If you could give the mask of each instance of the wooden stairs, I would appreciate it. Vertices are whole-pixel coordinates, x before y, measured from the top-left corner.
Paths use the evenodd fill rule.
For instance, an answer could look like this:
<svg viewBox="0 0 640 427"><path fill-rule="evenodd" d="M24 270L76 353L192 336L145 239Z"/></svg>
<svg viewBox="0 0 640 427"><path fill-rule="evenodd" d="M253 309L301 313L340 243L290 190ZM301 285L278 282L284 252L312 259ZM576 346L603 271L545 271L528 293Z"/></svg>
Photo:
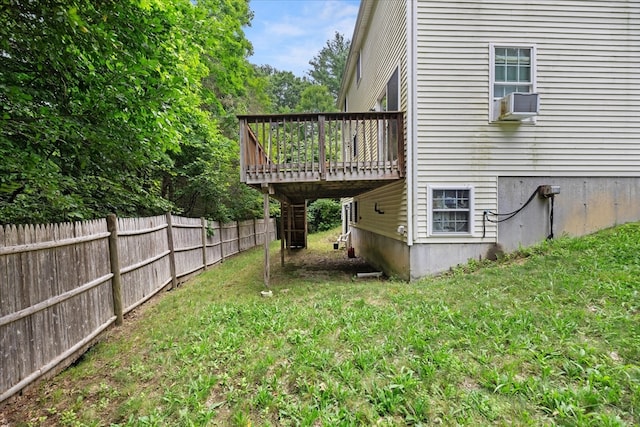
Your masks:
<svg viewBox="0 0 640 427"><path fill-rule="evenodd" d="M281 203L282 218L284 225L284 235L285 245L287 249L292 249L307 248L307 212L306 203L298 204L291 204Z"/></svg>

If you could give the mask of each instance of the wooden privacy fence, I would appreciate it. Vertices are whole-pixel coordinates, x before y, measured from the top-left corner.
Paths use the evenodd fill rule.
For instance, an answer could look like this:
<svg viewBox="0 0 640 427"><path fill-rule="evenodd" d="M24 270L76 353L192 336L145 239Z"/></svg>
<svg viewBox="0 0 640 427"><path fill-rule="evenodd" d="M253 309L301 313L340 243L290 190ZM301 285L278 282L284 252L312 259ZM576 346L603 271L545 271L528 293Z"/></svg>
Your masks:
<svg viewBox="0 0 640 427"><path fill-rule="evenodd" d="M113 215L106 219L72 223L0 227L0 402L16 393L46 373L67 366L89 346L101 332L114 323L120 324L124 315L162 290L174 287L192 275L233 255L264 243L265 220L250 220L224 224L197 218L186 218L168 214L143 218L117 218ZM269 240L276 240L275 221L271 218L268 222Z"/></svg>

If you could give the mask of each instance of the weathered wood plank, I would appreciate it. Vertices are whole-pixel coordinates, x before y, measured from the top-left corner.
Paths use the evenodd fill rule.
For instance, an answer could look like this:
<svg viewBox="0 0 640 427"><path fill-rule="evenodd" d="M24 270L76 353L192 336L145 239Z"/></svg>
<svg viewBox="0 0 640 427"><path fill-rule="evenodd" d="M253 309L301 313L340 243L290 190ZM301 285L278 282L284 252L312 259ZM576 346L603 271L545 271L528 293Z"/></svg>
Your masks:
<svg viewBox="0 0 640 427"><path fill-rule="evenodd" d="M113 277L108 235L112 235L104 219L82 223L0 227L0 249L5 250L0 255L0 400L5 399L68 358L79 356L74 353L86 345L103 330L117 320L114 307ZM168 227L165 216L144 218L117 218L115 231L118 265L114 267L121 277L123 313L133 309L167 287L172 281L168 259ZM256 242L254 221L221 225L215 222L205 222L207 229L203 231L203 220L173 217L177 225L174 230L181 245L176 252L195 259L182 263L179 267L185 277L204 267L203 264L220 262L226 249L225 257L240 250L240 236Z"/></svg>
<svg viewBox="0 0 640 427"><path fill-rule="evenodd" d="M206 242L207 250L207 266L215 264L223 260L221 246L222 245L221 238L221 229L220 224L216 221L207 221L207 238Z"/></svg>
<svg viewBox="0 0 640 427"><path fill-rule="evenodd" d="M256 186L263 183L310 182L318 180L396 180L404 177L404 135L401 131L404 127L403 112L390 112L295 114L250 116L239 116L242 126L249 130L241 133L241 173L243 182ZM271 153L271 143L275 148L274 157L268 157L267 153ZM267 150L261 148L266 144Z"/></svg>

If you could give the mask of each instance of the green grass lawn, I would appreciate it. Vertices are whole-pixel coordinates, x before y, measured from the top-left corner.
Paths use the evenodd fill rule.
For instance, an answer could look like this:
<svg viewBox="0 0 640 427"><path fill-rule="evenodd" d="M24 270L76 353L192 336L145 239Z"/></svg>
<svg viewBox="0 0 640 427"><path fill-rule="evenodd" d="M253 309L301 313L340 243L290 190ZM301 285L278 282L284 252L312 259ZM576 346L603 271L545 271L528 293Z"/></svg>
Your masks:
<svg viewBox="0 0 640 427"><path fill-rule="evenodd" d="M13 417L24 425L214 425L251 426L416 425L584 425L607 426L640 425L640 224L629 224L580 239L563 238L543 244L496 263L473 262L443 276L414 283L355 279L348 269L335 269L335 264L347 255L331 248L337 232L312 235L309 250L294 255L283 270L279 264L278 243L274 243L272 257L273 298L262 298L262 251L257 249L230 259L179 288L152 301L127 320L124 327L113 330L77 364L23 397ZM333 260L326 271L316 267L321 259Z"/></svg>

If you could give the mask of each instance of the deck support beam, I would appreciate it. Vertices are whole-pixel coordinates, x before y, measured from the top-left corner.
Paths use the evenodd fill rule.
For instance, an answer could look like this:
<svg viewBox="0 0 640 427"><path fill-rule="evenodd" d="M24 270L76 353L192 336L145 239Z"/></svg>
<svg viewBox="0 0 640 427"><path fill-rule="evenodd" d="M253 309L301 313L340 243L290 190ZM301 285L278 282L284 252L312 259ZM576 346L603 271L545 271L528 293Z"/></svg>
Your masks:
<svg viewBox="0 0 640 427"><path fill-rule="evenodd" d="M284 251L285 247L285 236L284 215L285 203L281 201L280 206L280 213L281 211L279 224L280 246L280 250L281 266L284 267L285 257Z"/></svg>
<svg viewBox="0 0 640 427"><path fill-rule="evenodd" d="M293 212L293 208L292 204L288 204L287 209L287 217L288 221L287 230L287 248L289 255L291 250L292 232L292 226L293 222L292 220Z"/></svg>
<svg viewBox="0 0 640 427"><path fill-rule="evenodd" d="M270 215L269 204L269 198L271 193L273 193L273 188L267 184L262 184L263 199L264 197L263 204L265 225L264 230L264 284L267 289L269 289L270 271L270 264L269 260L270 256L269 251L270 242L269 235L269 219Z"/></svg>

